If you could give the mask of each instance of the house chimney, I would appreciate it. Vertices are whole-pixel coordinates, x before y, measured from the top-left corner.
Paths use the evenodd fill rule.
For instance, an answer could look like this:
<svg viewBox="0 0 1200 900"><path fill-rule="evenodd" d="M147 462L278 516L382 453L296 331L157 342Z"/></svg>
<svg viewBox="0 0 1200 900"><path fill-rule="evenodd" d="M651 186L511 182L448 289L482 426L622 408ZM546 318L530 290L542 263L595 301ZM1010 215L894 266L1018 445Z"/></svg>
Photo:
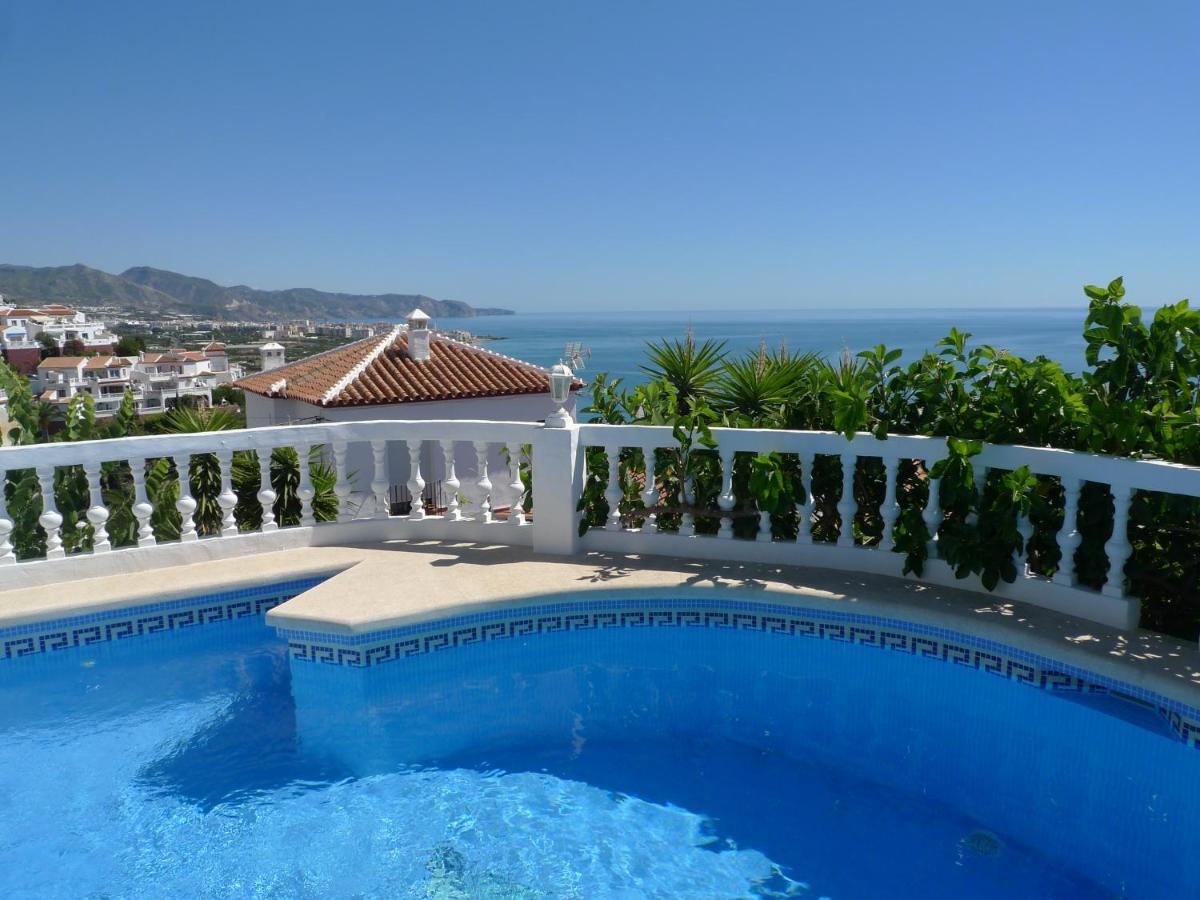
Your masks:
<svg viewBox="0 0 1200 900"><path fill-rule="evenodd" d="M430 357L430 317L418 308L412 311L406 318L408 325L408 356L415 361L427 361Z"/></svg>
<svg viewBox="0 0 1200 900"><path fill-rule="evenodd" d="M259 348L260 360L260 367L261 371L269 371L280 367L285 364L285 349L282 345L272 342L263 345Z"/></svg>

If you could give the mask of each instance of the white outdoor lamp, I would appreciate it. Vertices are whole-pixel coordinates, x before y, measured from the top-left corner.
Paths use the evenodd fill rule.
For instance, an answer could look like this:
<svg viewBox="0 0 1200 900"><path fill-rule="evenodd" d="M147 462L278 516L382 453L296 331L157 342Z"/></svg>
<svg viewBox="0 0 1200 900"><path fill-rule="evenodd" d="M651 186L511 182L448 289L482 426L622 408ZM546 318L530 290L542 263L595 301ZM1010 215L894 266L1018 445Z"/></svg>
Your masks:
<svg viewBox="0 0 1200 900"><path fill-rule="evenodd" d="M549 379L551 399L557 407L554 413L546 419L546 427L563 428L570 426L572 419L564 407L569 398L571 386L574 379L573 371L561 361L550 370Z"/></svg>

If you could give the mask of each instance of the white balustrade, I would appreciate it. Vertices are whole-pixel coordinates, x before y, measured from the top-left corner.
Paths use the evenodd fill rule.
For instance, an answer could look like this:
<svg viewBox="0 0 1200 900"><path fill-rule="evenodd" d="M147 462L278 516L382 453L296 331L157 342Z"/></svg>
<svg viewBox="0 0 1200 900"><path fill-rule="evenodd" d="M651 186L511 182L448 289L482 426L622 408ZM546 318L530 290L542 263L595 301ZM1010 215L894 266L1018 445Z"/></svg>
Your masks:
<svg viewBox="0 0 1200 900"><path fill-rule="evenodd" d="M958 588L983 590L976 578L958 579L948 561L939 557L937 533L942 521L940 482L928 474L947 454L946 439L896 435L883 442L861 434L852 443L833 433L713 428L719 485L695 484L690 474L664 464L681 451L669 427L584 424L549 429L530 423L452 421L335 423L0 448L0 467L15 490L34 492L33 509L16 516L13 495L0 493L0 564L22 572L37 571L38 560L16 560L16 550L43 542L48 573L39 583L131 568L106 561L131 552L171 561L219 558L218 551L188 551L186 545L197 540L197 494L204 491L206 545L238 535L239 546L301 546L314 539L305 528L281 529L271 471L273 451L294 447L300 461L297 491L302 526L317 520L309 448L323 446L332 457L338 521L322 523L320 543L337 543L339 533L356 543L395 536L478 539L552 547L557 554L589 550L816 566L900 576L907 556L894 552L902 504L900 473L914 460L929 492L921 517L930 535L921 579ZM973 461L977 486L983 487L989 469L1007 473L1023 466L1040 479L1058 479L1063 487L1063 521L1056 538L1061 557L1052 579L1021 571L1014 583L998 585L997 594L1126 627L1137 623L1138 597L1126 595L1125 568L1131 553L1130 508L1137 491L1200 498L1200 468L1050 449L986 445ZM775 541L782 524L768 511L734 495L736 454L776 454L799 461L796 541ZM1080 544L1080 491L1088 481L1111 491L1113 531L1103 546L1107 575L1102 587L1080 585L1073 561ZM70 510L72 518L82 513L91 526L93 552L65 556L55 479L81 476L87 483L86 508ZM609 507L602 526L579 537L574 528L585 471L584 451L602 447L608 479L602 494ZM171 459L178 478L179 541L167 542L154 532L155 510L147 482ZM648 520L641 530L623 528L622 448L637 448L646 463L640 501ZM817 457L836 457L842 462L836 543L812 541L817 496L837 492L837 475L814 477ZM136 547L111 547L106 493L127 490L136 529ZM390 517L390 474L406 457L413 507L410 516ZM884 474L880 507L858 510L854 492L856 467L871 458L862 471ZM372 519L353 518L349 511L352 477L347 467L372 472L366 499L375 502ZM262 511L261 534L240 533L248 524L238 521L237 498L253 489ZM660 487L682 502L677 533L662 530ZM429 481L440 480L445 490L445 513L433 516L421 499ZM879 528L878 550L854 544L855 517ZM530 520L523 511L526 487L523 470L527 446L538 506ZM743 507L758 520L751 540L734 540L733 521ZM255 453L258 470L245 485L242 466L232 466L237 453ZM1027 562L1035 529L1027 515L1016 520ZM715 508L695 511L696 493L718 490ZM507 506L509 529L492 528L493 510ZM696 519L705 522L719 517L718 534L696 534ZM220 472L219 486L198 477L215 459ZM128 463L131 477L104 485L106 467L117 473ZM459 474L468 454L475 458L471 475ZM664 485L657 483L656 462L669 474ZM213 504L220 508L220 525L208 517ZM421 450L437 445L431 462Z"/></svg>

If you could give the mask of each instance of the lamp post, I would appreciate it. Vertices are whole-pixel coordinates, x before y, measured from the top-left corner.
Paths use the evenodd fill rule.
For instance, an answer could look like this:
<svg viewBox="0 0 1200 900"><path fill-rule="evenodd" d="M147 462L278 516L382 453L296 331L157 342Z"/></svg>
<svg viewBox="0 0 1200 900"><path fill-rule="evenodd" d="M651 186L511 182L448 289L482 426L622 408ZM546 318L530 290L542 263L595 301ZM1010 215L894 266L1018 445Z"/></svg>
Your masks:
<svg viewBox="0 0 1200 900"><path fill-rule="evenodd" d="M551 369L548 377L549 381L551 398L556 406L554 413L547 417L545 424L551 428L566 428L572 424L572 419L570 414L564 407L569 398L571 386L574 378L572 370L561 361Z"/></svg>

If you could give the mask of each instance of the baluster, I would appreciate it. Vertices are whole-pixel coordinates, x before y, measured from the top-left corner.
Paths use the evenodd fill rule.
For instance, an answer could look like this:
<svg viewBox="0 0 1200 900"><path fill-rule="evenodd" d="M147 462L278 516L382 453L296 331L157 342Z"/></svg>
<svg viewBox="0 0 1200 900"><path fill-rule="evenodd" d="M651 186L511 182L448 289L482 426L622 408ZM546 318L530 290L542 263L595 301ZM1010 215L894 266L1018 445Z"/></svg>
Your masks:
<svg viewBox="0 0 1200 900"><path fill-rule="evenodd" d="M773 541L773 536L771 518L770 512L760 507L758 521L758 528L756 536L756 542L768 543ZM769 451L759 455L765 456L769 456Z"/></svg>
<svg viewBox="0 0 1200 900"><path fill-rule="evenodd" d="M605 528L610 531L620 531L622 527L620 512L620 502L624 496L620 476L620 445L606 445L605 450L608 466L608 481L604 494L608 507L608 513Z"/></svg>
<svg viewBox="0 0 1200 900"><path fill-rule="evenodd" d="M689 475L682 478L681 493L684 509L682 514L678 533L682 536L693 536L695 532L694 517L690 509L695 497L695 488L694 479Z"/></svg>
<svg viewBox="0 0 1200 900"><path fill-rule="evenodd" d="M722 513L718 535L719 539L729 539L733 537L732 513L736 500L733 490L733 466L735 455L735 451L721 447L719 451L723 472L722 490L718 498L718 506Z"/></svg>
<svg viewBox="0 0 1200 900"><path fill-rule="evenodd" d="M375 518L387 518L390 514L390 504L388 496L389 483L387 472L387 444L385 440L376 439L371 441L374 473L371 488L375 498Z"/></svg>
<svg viewBox="0 0 1200 900"><path fill-rule="evenodd" d="M491 506L489 499L491 495L492 487L488 471L488 452L489 446L486 441L475 441L473 444L476 456L477 472L478 473L475 486L475 505L478 510L477 522L485 523L491 523Z"/></svg>
<svg viewBox="0 0 1200 900"><path fill-rule="evenodd" d="M151 521L153 513L153 507L149 501L145 481L147 460L143 458L135 458L128 461L134 487L134 502L131 511L138 524L137 535L137 547L153 546L157 543Z"/></svg>
<svg viewBox="0 0 1200 900"><path fill-rule="evenodd" d="M812 475L814 460L814 455L810 453L804 453L800 455L801 472L801 488L804 494L804 502L795 506L798 519L796 543L809 543L812 539L812 513L814 506L812 491L813 482Z"/></svg>
<svg viewBox="0 0 1200 900"><path fill-rule="evenodd" d="M839 534L837 540L837 546L846 547L854 547L853 519L857 508L854 496L854 483L857 455L849 452L840 454L842 466L842 493L836 508L840 517Z"/></svg>
<svg viewBox="0 0 1200 900"><path fill-rule="evenodd" d="M237 502L237 494L233 491L231 474L232 462L232 450L225 448L217 450L216 454L219 464L221 490L217 498L217 502L222 511L222 519L220 532L221 536L232 536L238 534L238 529L235 519L234 512Z"/></svg>
<svg viewBox="0 0 1200 900"><path fill-rule="evenodd" d="M6 490L7 474L4 470L0 470L0 565L15 564L16 558L10 536L15 526L7 511L7 503L5 495Z"/></svg>
<svg viewBox="0 0 1200 900"><path fill-rule="evenodd" d="M927 559L938 559L938 531L942 518L940 503L940 478L935 478L932 474L932 467L927 459L924 464L928 489L927 501L922 516L928 535L926 546Z"/></svg>
<svg viewBox="0 0 1200 900"><path fill-rule="evenodd" d="M181 516L180 529L180 540L184 542L193 541L198 538L193 517L198 504L190 493L190 466L191 454L184 453L173 457L176 466L179 485L179 496L175 505Z"/></svg>
<svg viewBox="0 0 1200 900"><path fill-rule="evenodd" d="M455 442L451 440L440 440L443 455L443 459L445 472L444 487L447 494L447 503L444 518L449 521L458 521L462 518L458 496L460 488L460 483L456 475L454 455Z"/></svg>
<svg viewBox="0 0 1200 900"><path fill-rule="evenodd" d="M883 524L883 529L878 549L890 553L894 548L894 527L901 511L897 501L899 458L885 458L884 462L885 476L885 496L881 506L880 513Z"/></svg>
<svg viewBox="0 0 1200 900"><path fill-rule="evenodd" d="M650 446L642 447L645 472L644 486L640 495L645 512L645 516L642 528L643 533L652 534L657 532L657 516L655 511L659 498L656 480L656 448Z"/></svg>
<svg viewBox="0 0 1200 900"><path fill-rule="evenodd" d="M1018 513L1017 522L1017 530L1021 538L1021 556L1023 561L1025 575L1032 574L1030 563L1030 545L1035 532L1033 523L1028 513Z"/></svg>
<svg viewBox="0 0 1200 900"><path fill-rule="evenodd" d="M976 497L976 502L966 519L968 524L977 524L979 517L979 510L983 504L985 490L988 471L987 467L977 462L973 464L973 478Z"/></svg>
<svg viewBox="0 0 1200 900"><path fill-rule="evenodd" d="M509 481L509 514L508 523L516 525L523 525L525 521L523 506L525 491L524 484L521 479L520 465L523 449L520 443L507 443L510 483Z"/></svg>
<svg viewBox="0 0 1200 900"><path fill-rule="evenodd" d="M1124 568L1132 549L1127 537L1128 513L1134 490L1129 485L1114 485L1110 487L1114 505L1113 529L1112 534L1104 546L1104 551L1108 561L1107 577L1101 592L1106 596L1120 598L1124 596Z"/></svg>
<svg viewBox="0 0 1200 900"><path fill-rule="evenodd" d="M99 461L87 461L83 465L89 492L89 507L85 514L93 530L93 553L103 553L112 549L106 527L110 511L104 506L101 485L101 465Z"/></svg>
<svg viewBox="0 0 1200 900"><path fill-rule="evenodd" d="M336 521L340 523L351 521L351 512L349 508L349 498L352 491L352 486L347 475L346 464L347 442L341 440L332 442L335 470L335 479L334 492L337 499L337 512Z"/></svg>
<svg viewBox="0 0 1200 900"><path fill-rule="evenodd" d="M423 494L425 483L421 471L420 456L424 441L409 438L406 442L409 458L409 478L407 485L411 499L409 519L413 521L421 521L425 516Z"/></svg>
<svg viewBox="0 0 1200 900"><path fill-rule="evenodd" d="M264 532L278 530L278 525L274 512L274 505L277 499L277 493L273 488L271 473L271 468L273 451L269 449L261 449L257 451L260 474L260 489L256 494L262 510L262 524L260 529Z"/></svg>
<svg viewBox="0 0 1200 900"><path fill-rule="evenodd" d="M313 507L315 492L312 484L310 466L311 444L303 443L296 447L299 469L299 480L297 490L297 495L301 501L301 526L311 527L316 524Z"/></svg>
<svg viewBox="0 0 1200 900"><path fill-rule="evenodd" d="M1057 541L1061 554L1057 570L1052 579L1054 583L1070 586L1076 585L1074 554L1082 539L1077 529L1078 500L1082 482L1077 478L1061 477L1065 496L1064 517L1062 526L1057 534Z"/></svg>
<svg viewBox="0 0 1200 900"><path fill-rule="evenodd" d="M62 545L61 530L63 518L57 509L54 488L55 466L38 466L36 470L42 497L42 512L38 520L46 535L46 559L63 558L65 553Z"/></svg>

